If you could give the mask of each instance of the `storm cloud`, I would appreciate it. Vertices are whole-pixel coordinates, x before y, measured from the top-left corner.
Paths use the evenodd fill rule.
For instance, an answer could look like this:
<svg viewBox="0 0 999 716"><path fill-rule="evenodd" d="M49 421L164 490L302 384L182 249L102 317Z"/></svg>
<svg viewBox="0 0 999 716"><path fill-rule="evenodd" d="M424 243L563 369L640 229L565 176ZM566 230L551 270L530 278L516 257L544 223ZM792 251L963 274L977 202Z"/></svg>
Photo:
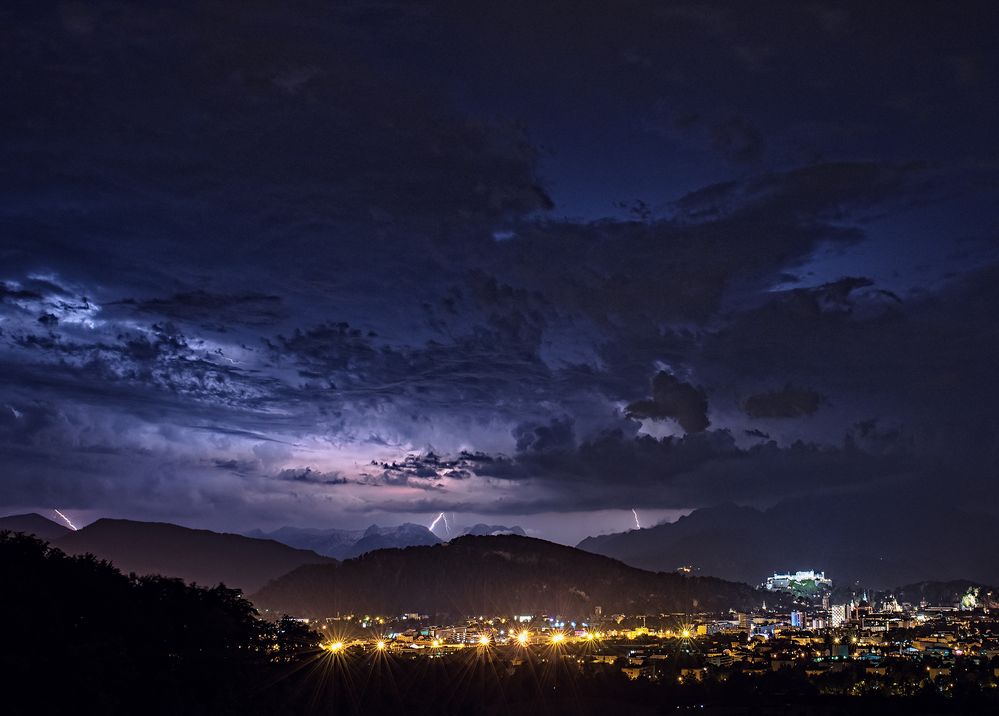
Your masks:
<svg viewBox="0 0 999 716"><path fill-rule="evenodd" d="M634 402L628 405L626 412L628 417L640 419L647 418L654 420L674 419L688 433L702 432L710 424L707 415L707 400L703 390L682 381L662 370L655 377L652 382L652 398Z"/></svg>
<svg viewBox="0 0 999 716"><path fill-rule="evenodd" d="M804 388L798 388L788 384L782 389L769 391L748 396L743 403L743 408L749 417L760 418L792 418L811 415L817 411L822 401L822 395Z"/></svg>
<svg viewBox="0 0 999 716"><path fill-rule="evenodd" d="M526 515L651 507L683 510L727 500L764 505L791 495L932 493L942 484L953 504L996 504L999 434L995 419L999 245L995 216L998 166L995 23L940 7L784 5L764 12L741 4L571 3L233 3L222 0L158 8L109 2L9 8L3 11L0 204L0 505L8 510L60 508L85 519L110 514L232 529L293 523L358 527L379 515L401 520L444 511L502 515L506 525Z"/></svg>

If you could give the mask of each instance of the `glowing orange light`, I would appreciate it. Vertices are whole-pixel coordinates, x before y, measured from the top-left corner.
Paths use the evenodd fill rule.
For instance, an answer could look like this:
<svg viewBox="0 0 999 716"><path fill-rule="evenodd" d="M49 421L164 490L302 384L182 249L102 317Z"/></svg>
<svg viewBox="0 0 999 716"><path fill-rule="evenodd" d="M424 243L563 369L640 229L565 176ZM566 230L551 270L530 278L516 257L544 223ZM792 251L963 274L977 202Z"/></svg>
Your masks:
<svg viewBox="0 0 999 716"><path fill-rule="evenodd" d="M478 643L481 646L488 646L490 643L490 638L486 635L484 635L479 638Z"/></svg>
<svg viewBox="0 0 999 716"><path fill-rule="evenodd" d="M387 644L383 641L378 641L376 645L377 649L381 651L385 651Z"/></svg>
<svg viewBox="0 0 999 716"><path fill-rule="evenodd" d="M518 642L522 645L526 645L529 640L529 632L525 630L520 632L517 636Z"/></svg>
<svg viewBox="0 0 999 716"><path fill-rule="evenodd" d="M563 642L565 638L564 634L560 632L555 632L551 637L551 643L555 645L559 644Z"/></svg>

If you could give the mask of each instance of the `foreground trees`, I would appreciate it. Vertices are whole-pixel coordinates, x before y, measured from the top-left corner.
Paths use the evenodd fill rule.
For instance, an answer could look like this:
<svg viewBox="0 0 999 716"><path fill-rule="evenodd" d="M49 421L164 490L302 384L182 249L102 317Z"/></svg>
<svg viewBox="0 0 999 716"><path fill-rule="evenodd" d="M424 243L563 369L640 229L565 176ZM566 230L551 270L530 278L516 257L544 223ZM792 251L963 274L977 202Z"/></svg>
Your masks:
<svg viewBox="0 0 999 716"><path fill-rule="evenodd" d="M90 556L71 557L30 536L0 533L0 615L3 637L0 652L0 673L9 687L2 696L13 712L118 713L246 713L251 707L274 706L272 713L280 713L279 703L268 704L273 693L262 687L275 675L275 654L280 654L282 664L315 656L318 635L304 640L299 630L292 643L282 646L288 631L258 618L252 605L237 592L222 585L205 588L158 576L126 576L107 563Z"/></svg>

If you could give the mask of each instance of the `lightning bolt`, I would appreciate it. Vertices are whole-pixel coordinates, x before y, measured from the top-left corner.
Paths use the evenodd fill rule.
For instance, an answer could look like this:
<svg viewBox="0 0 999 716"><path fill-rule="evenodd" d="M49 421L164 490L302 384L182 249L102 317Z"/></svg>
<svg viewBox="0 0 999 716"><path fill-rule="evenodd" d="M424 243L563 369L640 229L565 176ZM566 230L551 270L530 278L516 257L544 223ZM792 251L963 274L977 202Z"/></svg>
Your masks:
<svg viewBox="0 0 999 716"><path fill-rule="evenodd" d="M443 518L445 528L447 536L450 537L450 530L446 516L442 511L441 515Z"/></svg>
<svg viewBox="0 0 999 716"><path fill-rule="evenodd" d="M442 511L432 522L428 529L432 532L434 531L437 525L442 519L445 520L445 527L446 525L446 521L445 516Z"/></svg>
<svg viewBox="0 0 999 716"><path fill-rule="evenodd" d="M78 529L67 516L57 509L53 509L53 512L67 524L73 531L77 531Z"/></svg>
<svg viewBox="0 0 999 716"><path fill-rule="evenodd" d="M636 528L641 529L639 518L637 511L633 508L632 507L632 512L634 516Z"/></svg>

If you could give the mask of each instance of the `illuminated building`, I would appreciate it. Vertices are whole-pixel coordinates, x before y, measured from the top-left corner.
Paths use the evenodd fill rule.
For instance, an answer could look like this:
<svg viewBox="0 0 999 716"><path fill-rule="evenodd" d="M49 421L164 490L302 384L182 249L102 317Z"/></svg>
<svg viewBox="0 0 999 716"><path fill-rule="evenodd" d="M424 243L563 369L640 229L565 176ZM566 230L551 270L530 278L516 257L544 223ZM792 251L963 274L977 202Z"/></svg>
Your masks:
<svg viewBox="0 0 999 716"><path fill-rule="evenodd" d="M772 577L767 578L764 586L769 591L793 591L797 589L810 589L831 588L832 581L826 578L824 572L816 572L812 570L806 570L793 573L774 573Z"/></svg>
<svg viewBox="0 0 999 716"><path fill-rule="evenodd" d="M744 631L751 634L752 628L752 621L750 615L747 613L738 613L738 626L740 631Z"/></svg>
<svg viewBox="0 0 999 716"><path fill-rule="evenodd" d="M841 605L833 605L831 609L831 624L832 628L836 628L847 622L847 605L839 604Z"/></svg>
<svg viewBox="0 0 999 716"><path fill-rule="evenodd" d="M734 662L733 658L731 655L721 652L713 652L706 655L704 661L711 666L720 667L730 667Z"/></svg>
<svg viewBox="0 0 999 716"><path fill-rule="evenodd" d="M862 627L865 620L870 615L872 608L870 604L867 600L865 594L861 602L853 606L851 613L851 619L860 622Z"/></svg>

